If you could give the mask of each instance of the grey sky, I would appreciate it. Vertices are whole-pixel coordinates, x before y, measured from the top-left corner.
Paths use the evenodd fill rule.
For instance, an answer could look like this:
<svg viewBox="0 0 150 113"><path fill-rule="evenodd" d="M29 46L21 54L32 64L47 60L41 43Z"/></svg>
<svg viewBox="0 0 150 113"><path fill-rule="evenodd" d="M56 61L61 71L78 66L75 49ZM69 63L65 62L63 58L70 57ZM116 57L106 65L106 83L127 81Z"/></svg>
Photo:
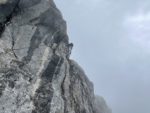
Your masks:
<svg viewBox="0 0 150 113"><path fill-rule="evenodd" d="M73 49L72 58L76 60L84 69L88 76L93 82L95 86L95 93L103 96L106 100L109 105L112 109L113 113L150 113L150 68L150 28L150 2L147 0L55 0L58 7L62 12L64 17L67 22L68 26L68 32L70 39L75 45Z"/></svg>

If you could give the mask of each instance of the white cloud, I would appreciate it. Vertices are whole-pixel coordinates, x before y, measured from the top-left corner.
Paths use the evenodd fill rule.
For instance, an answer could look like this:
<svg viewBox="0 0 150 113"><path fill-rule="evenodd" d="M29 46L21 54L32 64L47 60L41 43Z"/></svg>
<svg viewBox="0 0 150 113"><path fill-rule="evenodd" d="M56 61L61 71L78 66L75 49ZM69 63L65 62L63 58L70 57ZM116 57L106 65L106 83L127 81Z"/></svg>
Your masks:
<svg viewBox="0 0 150 113"><path fill-rule="evenodd" d="M128 37L132 39L133 41L137 41L135 42L139 44L143 47L150 47L150 12L145 12L145 11L140 9L137 13L130 15L129 15L125 18L124 25L127 31Z"/></svg>

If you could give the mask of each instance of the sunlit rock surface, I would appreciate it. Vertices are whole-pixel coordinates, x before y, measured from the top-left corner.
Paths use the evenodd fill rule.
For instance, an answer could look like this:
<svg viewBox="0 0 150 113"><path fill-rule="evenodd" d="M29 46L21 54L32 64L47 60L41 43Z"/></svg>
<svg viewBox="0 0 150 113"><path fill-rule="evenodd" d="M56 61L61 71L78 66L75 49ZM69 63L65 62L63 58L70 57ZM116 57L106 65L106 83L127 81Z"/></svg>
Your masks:
<svg viewBox="0 0 150 113"><path fill-rule="evenodd" d="M93 89L93 85L86 76L84 72L80 66L74 61L69 59L70 53L72 48L67 35L67 31L66 22L64 21L60 12L56 7L52 0L0 0L0 113L103 113L98 111L97 112L95 98Z"/></svg>

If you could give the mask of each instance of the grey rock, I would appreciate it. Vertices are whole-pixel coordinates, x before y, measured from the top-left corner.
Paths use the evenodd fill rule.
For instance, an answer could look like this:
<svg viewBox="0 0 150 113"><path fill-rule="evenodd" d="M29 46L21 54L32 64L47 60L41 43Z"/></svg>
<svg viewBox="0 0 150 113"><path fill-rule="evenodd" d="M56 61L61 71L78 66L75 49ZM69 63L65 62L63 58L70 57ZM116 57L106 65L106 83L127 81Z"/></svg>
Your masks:
<svg viewBox="0 0 150 113"><path fill-rule="evenodd" d="M74 61L68 58L70 57L72 46L70 47L69 39L68 39L66 23L63 19L61 12L57 8L52 0L1 0L0 3L0 113L96 113L95 102L95 97L94 92L93 85L86 76L84 72L80 66Z"/></svg>
<svg viewBox="0 0 150 113"><path fill-rule="evenodd" d="M4 31L5 27L10 21L13 16L14 16L17 11L18 7L18 4L19 0L1 0L0 3L0 12L1 10L0 17L0 37L3 31Z"/></svg>
<svg viewBox="0 0 150 113"><path fill-rule="evenodd" d="M95 108L96 106L95 110L96 108L96 113L112 113L112 111L108 106L106 103L106 102L103 97L99 96L95 96L95 105L96 103Z"/></svg>

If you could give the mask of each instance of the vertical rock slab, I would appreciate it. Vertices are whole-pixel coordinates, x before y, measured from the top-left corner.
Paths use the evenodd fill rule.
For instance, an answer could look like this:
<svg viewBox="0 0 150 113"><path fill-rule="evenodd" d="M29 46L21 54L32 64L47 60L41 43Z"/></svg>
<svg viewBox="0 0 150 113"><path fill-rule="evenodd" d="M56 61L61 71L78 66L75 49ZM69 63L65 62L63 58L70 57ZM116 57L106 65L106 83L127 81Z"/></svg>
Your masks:
<svg viewBox="0 0 150 113"><path fill-rule="evenodd" d="M66 23L63 19L61 12L57 8L52 0L1 0L0 3L0 113L95 113L95 99L92 82L89 81L84 72L78 64L74 61L69 59L70 54L69 39L68 39Z"/></svg>

